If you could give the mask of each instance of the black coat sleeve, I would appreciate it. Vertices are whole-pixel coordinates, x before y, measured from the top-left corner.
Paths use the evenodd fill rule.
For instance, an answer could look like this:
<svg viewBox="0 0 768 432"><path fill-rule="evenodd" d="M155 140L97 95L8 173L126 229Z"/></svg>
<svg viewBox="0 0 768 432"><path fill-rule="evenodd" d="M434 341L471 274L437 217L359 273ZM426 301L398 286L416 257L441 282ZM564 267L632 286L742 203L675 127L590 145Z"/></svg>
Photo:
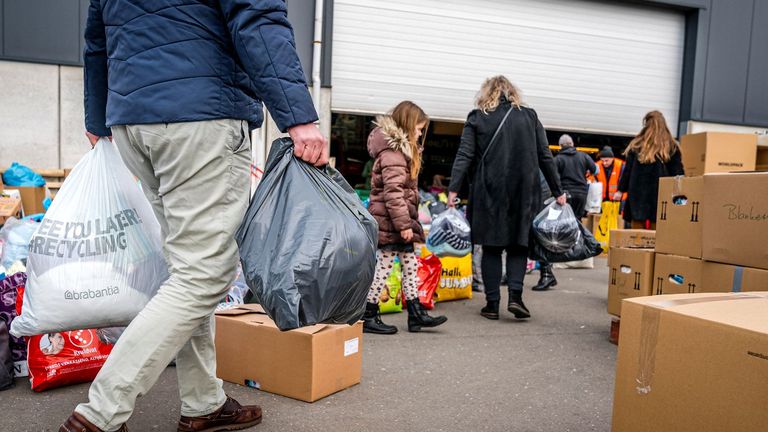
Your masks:
<svg viewBox="0 0 768 432"><path fill-rule="evenodd" d="M590 174L595 175L597 174L598 170L597 164L595 162L590 156L585 153L584 152L583 157L583 158L585 166L585 172L590 172Z"/></svg>
<svg viewBox="0 0 768 432"><path fill-rule="evenodd" d="M451 192L459 193L466 180L471 168L474 163L477 149L476 130L475 119L476 113L474 111L469 114L464 126L460 144L452 169L451 180L448 189Z"/></svg>
<svg viewBox="0 0 768 432"><path fill-rule="evenodd" d="M536 133L538 160L541 172L543 173L551 192L554 197L558 197L563 194L557 167L551 152L549 146L544 127L536 115L535 119L536 123Z"/></svg>
<svg viewBox="0 0 768 432"><path fill-rule="evenodd" d="M630 180L631 175L636 156L635 156L634 152L630 152L628 155L623 167L618 186L618 190L623 193L628 192Z"/></svg>
<svg viewBox="0 0 768 432"><path fill-rule="evenodd" d="M667 164L667 171L670 176L675 176L684 175L684 167L682 161L681 153L679 149L671 156L670 160Z"/></svg>
<svg viewBox="0 0 768 432"><path fill-rule="evenodd" d="M85 127L87 131L98 136L111 136L111 130L106 125L106 111L108 87L107 68L106 37L100 2L95 0L91 0L84 33L85 41L85 47L83 55L84 69L84 95Z"/></svg>

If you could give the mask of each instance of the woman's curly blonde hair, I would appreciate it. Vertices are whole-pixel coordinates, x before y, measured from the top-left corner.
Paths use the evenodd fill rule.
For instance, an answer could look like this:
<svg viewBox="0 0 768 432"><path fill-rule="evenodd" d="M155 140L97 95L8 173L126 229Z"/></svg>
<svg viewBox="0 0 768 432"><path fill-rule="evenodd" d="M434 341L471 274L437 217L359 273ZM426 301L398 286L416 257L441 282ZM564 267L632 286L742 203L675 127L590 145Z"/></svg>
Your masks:
<svg viewBox="0 0 768 432"><path fill-rule="evenodd" d="M514 107L519 109L523 104L519 89L513 84L503 75L498 75L485 80L481 87L476 99L476 107L485 113L493 111L499 106L502 96L506 97L507 100L512 103Z"/></svg>

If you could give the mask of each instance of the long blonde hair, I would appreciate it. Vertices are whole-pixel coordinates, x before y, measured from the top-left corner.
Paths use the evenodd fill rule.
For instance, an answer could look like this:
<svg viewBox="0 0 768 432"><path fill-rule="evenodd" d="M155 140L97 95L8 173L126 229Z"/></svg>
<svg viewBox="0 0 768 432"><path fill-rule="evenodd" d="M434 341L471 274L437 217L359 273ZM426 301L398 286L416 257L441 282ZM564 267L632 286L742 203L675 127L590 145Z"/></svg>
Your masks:
<svg viewBox="0 0 768 432"><path fill-rule="evenodd" d="M497 75L486 79L482 85L476 97L476 107L486 114L494 110L499 106L502 95L518 109L523 105L520 90L503 75Z"/></svg>
<svg viewBox="0 0 768 432"><path fill-rule="evenodd" d="M429 124L429 118L425 112L417 105L410 101L402 101L393 109L390 115L398 127L405 132L411 147L411 157L410 166L411 176L414 180L417 178L422 166L422 158L421 151L424 145ZM419 142L415 134L417 125L422 122L426 122L426 126Z"/></svg>
<svg viewBox="0 0 768 432"><path fill-rule="evenodd" d="M665 119L662 113L658 111L650 111L644 118L642 130L629 144L624 153L625 156L631 152L635 152L640 163L647 164L654 163L657 161L668 162L674 154L678 151L679 145L671 133L668 127Z"/></svg>

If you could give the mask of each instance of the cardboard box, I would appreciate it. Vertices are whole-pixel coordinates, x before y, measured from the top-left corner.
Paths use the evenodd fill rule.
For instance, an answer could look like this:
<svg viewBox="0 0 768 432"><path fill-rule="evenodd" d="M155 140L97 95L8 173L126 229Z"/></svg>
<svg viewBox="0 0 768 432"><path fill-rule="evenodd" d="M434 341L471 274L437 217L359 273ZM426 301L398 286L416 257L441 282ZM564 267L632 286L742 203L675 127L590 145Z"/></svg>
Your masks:
<svg viewBox="0 0 768 432"><path fill-rule="evenodd" d="M652 230L628 229L610 230L610 248L631 248L654 249L656 241L656 231Z"/></svg>
<svg viewBox="0 0 768 432"><path fill-rule="evenodd" d="M691 176L699 176L711 173L746 171L754 171L755 165L757 142L757 134L745 134L714 132L705 132L683 136L680 144L686 175Z"/></svg>
<svg viewBox="0 0 768 432"><path fill-rule="evenodd" d="M8 218L12 217L21 218L21 213L22 203L19 198L11 197L0 197L0 225L4 225Z"/></svg>
<svg viewBox="0 0 768 432"><path fill-rule="evenodd" d="M660 179L657 212L656 235L656 251L660 253L698 258L702 258L702 226L704 218L704 177L669 177Z"/></svg>
<svg viewBox="0 0 768 432"><path fill-rule="evenodd" d="M732 264L741 266L768 269L768 173L737 173L708 175L704 177L704 187L706 191L706 203L704 211L707 220L703 225L703 258L708 261Z"/></svg>
<svg viewBox="0 0 768 432"><path fill-rule="evenodd" d="M700 259L671 255L657 253L655 258L654 273L654 295L669 294L679 294L703 292L703 280L702 282L704 262Z"/></svg>
<svg viewBox="0 0 768 432"><path fill-rule="evenodd" d="M612 430L618 432L723 432L727 431L750 432L765 431L768 426L768 385L768 293L714 294L710 293L660 296L626 300L623 305L617 363L612 423Z"/></svg>
<svg viewBox="0 0 768 432"><path fill-rule="evenodd" d="M702 268L702 280L700 292L743 292L768 291L768 270L736 266L725 264L705 262Z"/></svg>
<svg viewBox="0 0 768 432"><path fill-rule="evenodd" d="M608 313L615 316L621 316L621 303L624 299L651 295L653 291L654 261L654 251L650 249L629 249L617 248L610 250L609 259Z"/></svg>
<svg viewBox="0 0 768 432"><path fill-rule="evenodd" d="M259 305L248 305L216 314L216 328L217 376L223 380L304 401L312 402L359 383L361 379L362 365L362 322L352 326L342 325L317 325L284 332L280 331Z"/></svg>
<svg viewBox="0 0 768 432"><path fill-rule="evenodd" d="M18 189L21 195L23 211L25 215L31 215L45 212L45 208L43 206L43 202L46 197L46 191L45 187L28 187L14 186L14 189Z"/></svg>

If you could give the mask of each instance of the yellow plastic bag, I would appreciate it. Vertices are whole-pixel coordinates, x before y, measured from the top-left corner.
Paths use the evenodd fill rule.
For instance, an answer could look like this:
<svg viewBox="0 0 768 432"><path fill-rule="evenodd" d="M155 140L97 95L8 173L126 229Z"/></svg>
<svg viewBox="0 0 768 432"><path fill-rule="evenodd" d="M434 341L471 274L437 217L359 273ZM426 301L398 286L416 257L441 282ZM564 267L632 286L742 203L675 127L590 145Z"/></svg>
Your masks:
<svg viewBox="0 0 768 432"><path fill-rule="evenodd" d="M442 272L438 288L435 293L435 300L438 302L472 298L472 255L469 254L461 258L451 257L440 258L442 266ZM427 248L423 247L421 250L421 256L424 257L431 255Z"/></svg>
<svg viewBox="0 0 768 432"><path fill-rule="evenodd" d="M610 230L618 229L619 214L621 202L606 201L602 203L602 212L598 223L596 227L594 227L594 234L596 239L602 246L604 251L608 250Z"/></svg>

